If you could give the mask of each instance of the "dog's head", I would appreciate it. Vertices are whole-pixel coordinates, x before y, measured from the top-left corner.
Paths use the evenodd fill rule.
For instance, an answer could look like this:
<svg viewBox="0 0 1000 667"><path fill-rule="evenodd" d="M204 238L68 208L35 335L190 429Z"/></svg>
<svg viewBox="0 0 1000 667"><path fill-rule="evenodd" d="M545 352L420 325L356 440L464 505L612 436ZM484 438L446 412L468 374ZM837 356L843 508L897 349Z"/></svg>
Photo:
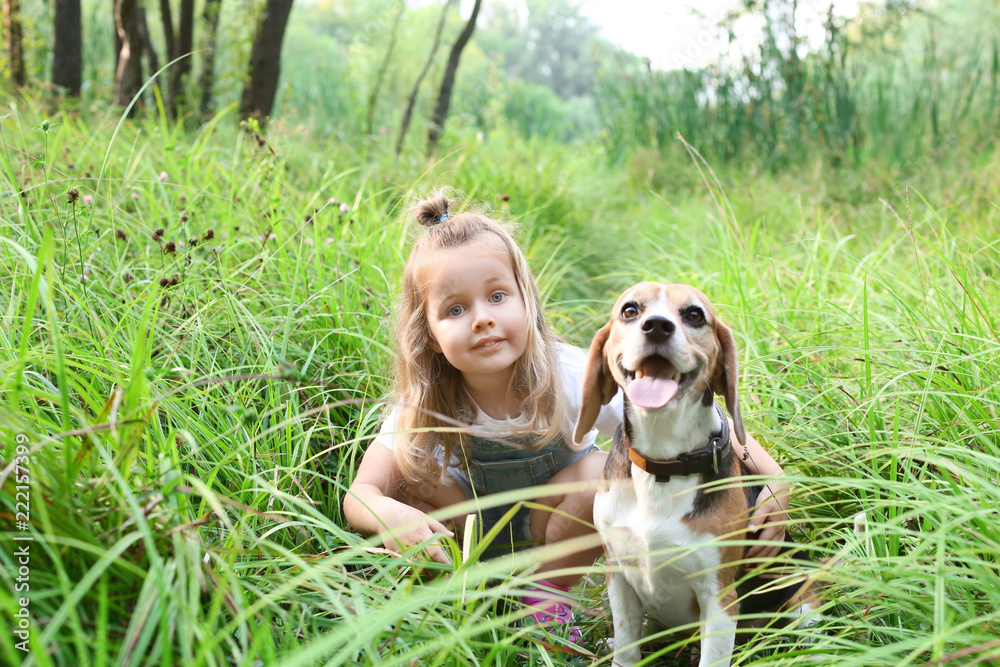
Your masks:
<svg viewBox="0 0 1000 667"><path fill-rule="evenodd" d="M744 444L745 434L740 415L737 392L738 363L733 333L716 316L710 301L698 289L685 285L666 285L646 282L631 287L620 296L612 310L610 322L600 329L592 343L585 371L582 404L574 432L574 441L579 442L595 423L601 407L612 399L620 386L636 410L653 412L666 411L683 402L701 401L709 390L724 397L727 409L733 420L738 441Z"/></svg>

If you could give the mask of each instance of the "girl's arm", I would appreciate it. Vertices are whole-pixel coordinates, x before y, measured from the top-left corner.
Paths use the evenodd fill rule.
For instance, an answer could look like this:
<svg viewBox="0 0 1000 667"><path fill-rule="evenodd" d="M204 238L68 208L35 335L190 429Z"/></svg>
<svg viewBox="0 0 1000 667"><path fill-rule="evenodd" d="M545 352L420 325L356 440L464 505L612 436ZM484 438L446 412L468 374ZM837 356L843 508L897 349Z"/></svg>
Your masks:
<svg viewBox="0 0 1000 667"><path fill-rule="evenodd" d="M343 505L344 516L354 529L365 534L381 534L386 548L399 551L401 546L416 544L432 538L436 534L455 536L443 524L417 509L394 498L393 491L399 488L402 480L394 461L393 452L376 439L369 446L363 458L354 481L344 496ZM426 550L429 557L440 563L449 564L450 560L439 546L433 545Z"/></svg>
<svg viewBox="0 0 1000 667"><path fill-rule="evenodd" d="M784 539L786 526L789 520L786 511L789 505L789 483L775 479L766 484L758 497L759 504L750 519L748 531L757 534L758 543L752 546L747 553L747 558L775 558L782 547L776 544L772 545L767 542L781 543ZM752 474L777 478L783 477L785 473L780 466L751 435L746 434L746 448L749 456L744 462L747 468ZM738 443L734 443L736 454L742 457ZM730 419L730 432L734 433L732 421Z"/></svg>

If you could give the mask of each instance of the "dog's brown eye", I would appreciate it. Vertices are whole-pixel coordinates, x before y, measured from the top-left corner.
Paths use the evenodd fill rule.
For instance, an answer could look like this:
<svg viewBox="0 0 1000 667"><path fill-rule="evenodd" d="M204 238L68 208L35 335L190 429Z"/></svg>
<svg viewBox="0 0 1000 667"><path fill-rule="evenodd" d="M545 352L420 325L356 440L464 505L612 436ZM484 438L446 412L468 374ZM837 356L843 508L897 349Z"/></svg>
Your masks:
<svg viewBox="0 0 1000 667"><path fill-rule="evenodd" d="M697 308L691 308L685 315L685 319L689 322L693 324L699 324L703 323L705 319L704 314L702 310Z"/></svg>
<svg viewBox="0 0 1000 667"><path fill-rule="evenodd" d="M626 304L622 309L621 314L622 318L627 319L633 319L638 316L639 313L637 307L633 304Z"/></svg>

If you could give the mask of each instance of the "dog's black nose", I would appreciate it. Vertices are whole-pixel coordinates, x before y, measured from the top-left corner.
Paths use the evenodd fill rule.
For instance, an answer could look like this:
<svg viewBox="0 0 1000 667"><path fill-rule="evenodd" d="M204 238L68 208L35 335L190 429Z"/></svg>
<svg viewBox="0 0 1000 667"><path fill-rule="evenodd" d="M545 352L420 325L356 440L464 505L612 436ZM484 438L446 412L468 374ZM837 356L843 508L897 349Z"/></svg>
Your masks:
<svg viewBox="0 0 1000 667"><path fill-rule="evenodd" d="M651 316L642 322L641 329L645 336L652 342L656 343L665 341L671 336L675 329L674 323L665 317L659 316Z"/></svg>

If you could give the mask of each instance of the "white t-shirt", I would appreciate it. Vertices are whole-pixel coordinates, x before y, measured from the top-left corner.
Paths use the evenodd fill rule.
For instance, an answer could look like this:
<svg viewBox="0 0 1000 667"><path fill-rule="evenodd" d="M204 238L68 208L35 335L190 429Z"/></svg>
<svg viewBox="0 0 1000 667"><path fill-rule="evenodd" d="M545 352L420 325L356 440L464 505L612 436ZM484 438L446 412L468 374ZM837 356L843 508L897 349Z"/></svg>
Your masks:
<svg viewBox="0 0 1000 667"><path fill-rule="evenodd" d="M571 421L570 432L566 434L567 443L572 443L572 426L579 412L582 401L583 380L587 354L584 350L564 343L557 343L555 348L562 386L567 398L567 412ZM623 397L619 391L609 404L602 407L593 429L585 435L580 446L581 451L588 449L595 441L598 432L609 437L613 437L615 430L622 419L623 411ZM472 430L484 436L506 437L511 434L510 425L523 424L527 421L522 415L508 420L498 420L491 417L476 406L477 414L470 425ZM393 407L381 427L376 439L389 449L394 450L394 437L399 407ZM458 461L453 456L450 466L458 465Z"/></svg>

